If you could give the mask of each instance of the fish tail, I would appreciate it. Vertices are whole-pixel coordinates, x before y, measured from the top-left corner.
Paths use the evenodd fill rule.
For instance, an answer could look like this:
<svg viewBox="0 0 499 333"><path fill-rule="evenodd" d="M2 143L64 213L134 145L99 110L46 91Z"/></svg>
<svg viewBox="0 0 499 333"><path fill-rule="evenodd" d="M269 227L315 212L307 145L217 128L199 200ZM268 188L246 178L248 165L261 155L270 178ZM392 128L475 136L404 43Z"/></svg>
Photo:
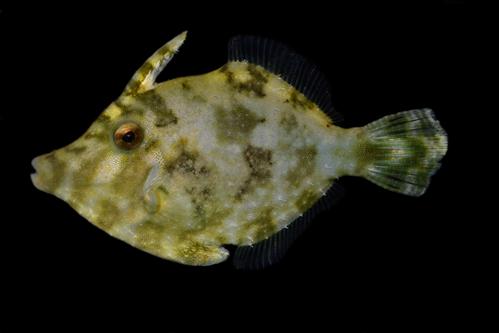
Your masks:
<svg viewBox="0 0 499 333"><path fill-rule="evenodd" d="M370 181L388 190L411 196L421 196L426 190L429 185L431 176L439 169L441 160L446 153L448 144L447 134L436 119L432 110L428 109L416 109L387 116L373 122L362 128L362 134L359 138L358 151L358 173Z"/></svg>

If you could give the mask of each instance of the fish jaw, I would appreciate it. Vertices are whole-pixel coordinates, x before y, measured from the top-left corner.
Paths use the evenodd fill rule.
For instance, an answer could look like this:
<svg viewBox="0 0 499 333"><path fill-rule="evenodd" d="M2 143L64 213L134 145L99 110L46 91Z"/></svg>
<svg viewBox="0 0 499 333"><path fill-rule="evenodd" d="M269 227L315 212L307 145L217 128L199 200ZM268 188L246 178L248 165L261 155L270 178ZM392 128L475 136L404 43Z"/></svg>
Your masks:
<svg viewBox="0 0 499 333"><path fill-rule="evenodd" d="M56 151L50 153L38 156L33 159L31 163L36 172L31 174L31 179L33 184L37 189L50 194L54 194L60 186L62 181L62 175L61 171L65 169L65 163L56 157Z"/></svg>

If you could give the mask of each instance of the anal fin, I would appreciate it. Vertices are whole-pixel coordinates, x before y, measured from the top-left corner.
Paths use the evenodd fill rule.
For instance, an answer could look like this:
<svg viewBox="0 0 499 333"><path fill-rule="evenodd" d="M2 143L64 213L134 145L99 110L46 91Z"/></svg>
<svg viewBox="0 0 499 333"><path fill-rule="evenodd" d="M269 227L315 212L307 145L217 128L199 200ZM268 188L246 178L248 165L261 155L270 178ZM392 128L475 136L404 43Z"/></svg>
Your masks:
<svg viewBox="0 0 499 333"><path fill-rule="evenodd" d="M320 213L328 209L338 201L343 195L344 191L342 187L335 181L326 193L308 210L300 217L293 221L288 227L281 230L267 239L250 246L242 246L237 248L233 256L233 264L237 269L246 270L260 270L275 264L283 258L293 243L309 226L315 217Z"/></svg>

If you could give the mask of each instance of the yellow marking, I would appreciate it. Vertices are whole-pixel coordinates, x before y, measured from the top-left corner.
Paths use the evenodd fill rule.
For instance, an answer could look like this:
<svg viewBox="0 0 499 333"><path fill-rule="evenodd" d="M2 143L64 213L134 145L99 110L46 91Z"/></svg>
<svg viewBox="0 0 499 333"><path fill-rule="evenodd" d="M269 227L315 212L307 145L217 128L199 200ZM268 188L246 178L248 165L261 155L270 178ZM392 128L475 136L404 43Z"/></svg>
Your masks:
<svg viewBox="0 0 499 333"><path fill-rule="evenodd" d="M112 103L107 109L106 111L106 115L111 119L109 120L114 120L121 116L122 112L121 108L116 105L117 104Z"/></svg>

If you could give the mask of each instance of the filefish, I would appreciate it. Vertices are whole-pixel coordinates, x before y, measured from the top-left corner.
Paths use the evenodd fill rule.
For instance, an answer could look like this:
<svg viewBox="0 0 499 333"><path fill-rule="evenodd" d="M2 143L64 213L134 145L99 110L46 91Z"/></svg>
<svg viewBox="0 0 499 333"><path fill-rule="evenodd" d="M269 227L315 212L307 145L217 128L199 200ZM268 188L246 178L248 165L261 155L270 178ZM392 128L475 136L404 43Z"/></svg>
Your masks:
<svg viewBox="0 0 499 333"><path fill-rule="evenodd" d="M87 220L112 236L153 255L187 265L210 265L224 262L230 255L224 245L237 245L232 257L235 267L245 269L259 269L273 264L279 260L315 214L333 197L336 180L343 176L360 176L388 190L415 197L424 193L447 150L447 136L431 109L417 109L386 116L363 127L340 128L333 108L327 81L318 68L284 45L268 39L251 36L238 36L230 40L228 60L222 67L206 74L178 78L159 83L155 80L186 39L185 31L156 51L135 73L121 95L104 110L81 137L67 146L36 158L31 162L36 172L30 175L34 186L65 201Z"/></svg>

